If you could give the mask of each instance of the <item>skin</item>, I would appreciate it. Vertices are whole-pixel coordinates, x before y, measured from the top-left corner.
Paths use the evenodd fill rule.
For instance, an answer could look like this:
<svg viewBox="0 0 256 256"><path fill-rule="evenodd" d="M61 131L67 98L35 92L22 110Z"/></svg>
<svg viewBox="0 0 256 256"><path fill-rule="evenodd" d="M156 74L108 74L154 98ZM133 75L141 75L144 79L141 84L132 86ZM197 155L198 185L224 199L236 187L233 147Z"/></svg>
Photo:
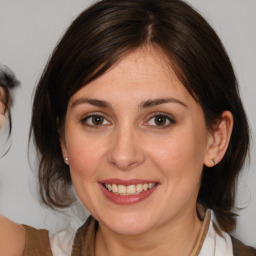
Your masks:
<svg viewBox="0 0 256 256"><path fill-rule="evenodd" d="M6 121L6 116L5 118L4 114L0 113L0 131L4 125ZM0 101L0 111L2 107L1 105L2 105Z"/></svg>
<svg viewBox="0 0 256 256"><path fill-rule="evenodd" d="M0 234L0 255L12 256L16 256L23 255L23 253L25 242L25 237L26 233L24 228L20 225L13 222L3 216L0 215L0 227L1 225Z"/></svg>
<svg viewBox="0 0 256 256"><path fill-rule="evenodd" d="M5 122L4 111L5 111L5 107L3 102L4 96L4 91L0 85L0 129L2 128Z"/></svg>
<svg viewBox="0 0 256 256"><path fill-rule="evenodd" d="M0 84L0 114L4 114L4 102L3 104L5 97L5 95L4 90Z"/></svg>
<svg viewBox="0 0 256 256"><path fill-rule="evenodd" d="M200 185L203 165L213 166L213 157L219 162L224 155L229 141L233 123L233 119L231 113L227 111L223 112L221 120L215 128L210 130L206 126L202 108L192 97L178 79L174 72L166 62L160 52L153 48L142 48L130 53L110 70L78 91L70 98L67 110L64 133L60 139L63 157L67 157L74 187L80 199L89 211L99 222L99 227L96 239L96 255L160 255L188 255L192 249L201 227L201 223L196 213L196 202ZM158 185L152 194L146 199L134 204L120 205L109 201L102 192L101 182L107 179L119 179L123 180L138 179L155 181ZM100 124L95 125L95 115L100 116ZM160 124L155 121L160 117Z"/></svg>
<svg viewBox="0 0 256 256"><path fill-rule="evenodd" d="M4 101L5 97L3 88L1 86L0 84L0 131L1 129L4 125L6 121L5 112L5 108Z"/></svg>

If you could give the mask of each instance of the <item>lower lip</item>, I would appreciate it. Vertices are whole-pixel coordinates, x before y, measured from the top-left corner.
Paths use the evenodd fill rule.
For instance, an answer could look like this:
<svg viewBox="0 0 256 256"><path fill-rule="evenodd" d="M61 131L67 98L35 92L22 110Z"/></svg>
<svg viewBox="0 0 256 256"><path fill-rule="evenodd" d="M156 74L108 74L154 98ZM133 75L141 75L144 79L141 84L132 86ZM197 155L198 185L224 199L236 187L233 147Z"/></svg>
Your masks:
<svg viewBox="0 0 256 256"><path fill-rule="evenodd" d="M102 190L103 193L107 199L114 203L122 205L128 205L137 203L144 200L150 196L156 189L158 185L155 185L153 188L135 195L118 195L111 192L105 188L103 184L100 184L100 186Z"/></svg>

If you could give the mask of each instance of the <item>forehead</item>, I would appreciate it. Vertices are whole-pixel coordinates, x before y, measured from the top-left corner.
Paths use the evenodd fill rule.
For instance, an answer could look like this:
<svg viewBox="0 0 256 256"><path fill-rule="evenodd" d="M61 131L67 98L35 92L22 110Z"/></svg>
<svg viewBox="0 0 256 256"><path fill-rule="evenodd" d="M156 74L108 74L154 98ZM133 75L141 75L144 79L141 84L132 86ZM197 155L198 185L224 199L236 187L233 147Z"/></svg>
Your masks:
<svg viewBox="0 0 256 256"><path fill-rule="evenodd" d="M101 76L91 82L83 87L71 97L70 101L76 100L76 98L84 95L88 96L93 95L101 96L109 98L121 92L124 97L127 97L132 94L138 99L139 95L135 93L140 91L140 96L148 97L161 96L166 92L174 93L178 96L184 99L191 98L189 93L180 81L174 71L170 62L162 52L154 48L140 48L128 54L124 57ZM142 94L140 90L144 90Z"/></svg>

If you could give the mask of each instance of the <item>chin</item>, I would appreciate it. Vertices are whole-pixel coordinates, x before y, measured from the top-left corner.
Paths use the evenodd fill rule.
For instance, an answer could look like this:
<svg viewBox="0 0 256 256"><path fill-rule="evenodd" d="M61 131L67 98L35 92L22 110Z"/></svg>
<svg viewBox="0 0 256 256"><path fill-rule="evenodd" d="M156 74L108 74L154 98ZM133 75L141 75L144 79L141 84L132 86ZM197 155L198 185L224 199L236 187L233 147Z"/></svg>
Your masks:
<svg viewBox="0 0 256 256"><path fill-rule="evenodd" d="M105 216L101 219L98 221L101 223L107 228L112 230L113 232L124 235L139 235L148 231L151 230L154 225L152 220L150 220L149 215L146 219L143 213L139 215L135 213L127 214L122 213L118 216L114 216L107 218L107 216Z"/></svg>

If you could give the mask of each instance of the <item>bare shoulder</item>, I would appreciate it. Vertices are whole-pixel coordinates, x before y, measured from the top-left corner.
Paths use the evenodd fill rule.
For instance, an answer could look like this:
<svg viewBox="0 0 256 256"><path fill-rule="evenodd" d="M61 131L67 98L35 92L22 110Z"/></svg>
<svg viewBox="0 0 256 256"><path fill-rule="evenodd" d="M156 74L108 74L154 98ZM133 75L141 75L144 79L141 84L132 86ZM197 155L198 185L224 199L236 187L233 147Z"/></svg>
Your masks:
<svg viewBox="0 0 256 256"><path fill-rule="evenodd" d="M9 256L17 256L21 255L22 256L25 244L26 231L25 230L22 225L13 222L5 217L0 215L0 256L4 255Z"/></svg>

